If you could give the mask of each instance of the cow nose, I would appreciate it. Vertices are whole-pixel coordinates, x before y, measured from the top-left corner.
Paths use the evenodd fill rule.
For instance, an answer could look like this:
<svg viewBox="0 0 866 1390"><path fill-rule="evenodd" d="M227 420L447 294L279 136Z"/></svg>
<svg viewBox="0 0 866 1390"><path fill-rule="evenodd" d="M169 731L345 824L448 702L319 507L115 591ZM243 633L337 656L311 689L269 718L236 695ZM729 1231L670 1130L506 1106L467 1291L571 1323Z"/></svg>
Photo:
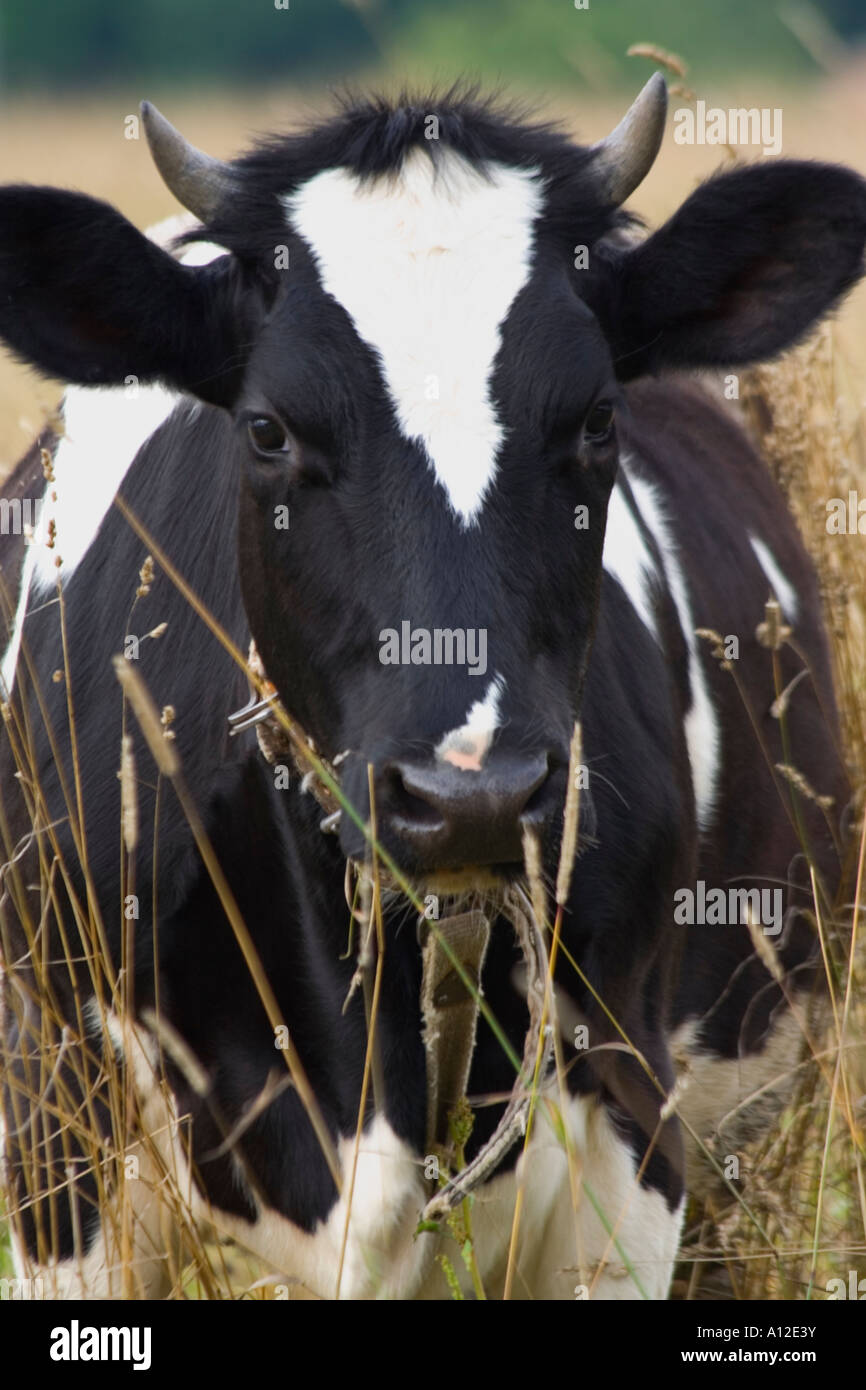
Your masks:
<svg viewBox="0 0 866 1390"><path fill-rule="evenodd" d="M554 808L555 797L548 794L550 782L550 758L542 754L533 756L499 755L489 760L481 771L461 770L448 762L426 763L391 761L383 766L376 780L377 818L383 829L387 826L390 838L407 850L417 869L453 868L474 864L513 863L522 860L522 830L530 826L540 831Z"/></svg>

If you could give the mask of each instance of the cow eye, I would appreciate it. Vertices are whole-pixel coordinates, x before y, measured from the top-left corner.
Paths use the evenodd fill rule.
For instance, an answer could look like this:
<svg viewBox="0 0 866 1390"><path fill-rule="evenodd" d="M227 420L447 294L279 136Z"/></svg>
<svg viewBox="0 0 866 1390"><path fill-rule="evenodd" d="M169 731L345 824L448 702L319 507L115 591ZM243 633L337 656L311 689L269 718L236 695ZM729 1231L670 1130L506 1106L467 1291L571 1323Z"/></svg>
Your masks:
<svg viewBox="0 0 866 1390"><path fill-rule="evenodd" d="M282 425L275 418L262 416L253 418L247 424L248 437L255 451L261 456L273 456L287 453L290 446L288 434Z"/></svg>
<svg viewBox="0 0 866 1390"><path fill-rule="evenodd" d="M613 429L614 419L614 409L612 403L608 401L599 401L592 407L587 416L584 425L584 437L587 442L597 444L607 441L610 437Z"/></svg>

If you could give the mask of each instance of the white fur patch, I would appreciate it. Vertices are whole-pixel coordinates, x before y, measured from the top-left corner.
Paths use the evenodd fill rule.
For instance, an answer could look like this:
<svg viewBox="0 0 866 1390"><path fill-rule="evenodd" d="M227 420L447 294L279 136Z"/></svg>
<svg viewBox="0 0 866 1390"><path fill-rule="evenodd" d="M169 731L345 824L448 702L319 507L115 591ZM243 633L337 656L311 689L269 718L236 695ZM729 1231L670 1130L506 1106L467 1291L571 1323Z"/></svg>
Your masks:
<svg viewBox="0 0 866 1390"><path fill-rule="evenodd" d="M553 1129L542 1104L536 1110L536 1127L527 1153L519 1158L517 1169L496 1178L475 1192L472 1216L474 1245L487 1295L494 1299L502 1297L518 1181L525 1175L526 1181L512 1297L516 1299L609 1300L665 1299L679 1242L682 1208L672 1213L661 1194L638 1183L635 1160L627 1144L615 1132L605 1109L591 1098L573 1098L568 1105L568 1122L575 1148L577 1206L573 1204L566 1151ZM420 1297L443 1297L436 1272L432 1270ZM471 1284L454 1262L467 1296L471 1296ZM553 1086L550 1098L558 1105L558 1089ZM617 1234L612 1242L604 1223Z"/></svg>
<svg viewBox="0 0 866 1390"><path fill-rule="evenodd" d="M63 404L64 432L54 458L54 482L48 486L39 527L33 542L34 559L33 590L38 597L54 591L58 576L57 559L62 561L59 571L62 581L67 582L88 551L131 464L143 444L168 417L181 397L158 384L144 387L68 388ZM54 525L53 547L47 546L52 521Z"/></svg>
<svg viewBox="0 0 866 1390"><path fill-rule="evenodd" d="M658 488L626 473L638 511L661 552L665 579L673 597L688 651L692 703L684 722L693 780L699 829L706 830L711 826L718 781L721 749L720 728L700 658L686 582ZM621 489L615 485L610 499L603 551L603 568L619 582L644 625L660 644L660 639L654 609L651 586L659 577L656 564L639 525ZM628 460L624 457L619 465L625 474Z"/></svg>
<svg viewBox="0 0 866 1390"><path fill-rule="evenodd" d="M612 491L609 503L603 550L603 568L619 582L648 631L659 640L649 584L656 578L656 567L636 519L618 484Z"/></svg>
<svg viewBox="0 0 866 1390"><path fill-rule="evenodd" d="M754 553L770 585L772 591L780 604L784 618L790 623L797 620L799 605L795 589L781 570L768 546L758 537L750 535L750 543Z"/></svg>
<svg viewBox="0 0 866 1390"><path fill-rule="evenodd" d="M472 705L462 726L446 734L435 748L435 757L439 760L448 762L459 769L481 771L495 732L499 725L499 706L506 684L500 676L496 676L489 686L483 698Z"/></svg>
<svg viewBox="0 0 866 1390"><path fill-rule="evenodd" d="M32 542L26 550L19 580L19 590L12 632L0 666L0 681L2 681L2 697L8 701L14 685L14 679L22 642L24 618L27 610L35 560L35 551Z"/></svg>
<svg viewBox="0 0 866 1390"><path fill-rule="evenodd" d="M421 1161L381 1115L375 1118L362 1137L352 1199L340 1294L341 1299L414 1297L421 1270L433 1259L433 1241L412 1240L426 1198ZM264 1210L254 1224L214 1211L213 1218L219 1229L235 1237L239 1243L285 1275L291 1288L326 1299L336 1297L339 1261L346 1225L348 1191L355 1144L354 1138L342 1138L337 1151L343 1176L343 1193L327 1217L309 1234L272 1210Z"/></svg>
<svg viewBox="0 0 866 1390"><path fill-rule="evenodd" d="M680 624L687 646L692 703L684 722L691 767L699 829L706 831L711 825L717 791L721 752L721 734L699 650L686 580L680 563L677 545L672 533L660 490L643 479L631 478L631 486L639 509L661 552L667 583L675 603Z"/></svg>
<svg viewBox="0 0 866 1390"><path fill-rule="evenodd" d="M432 470L465 528L475 523L494 477L503 431L490 396L490 375L500 344L500 326L529 274L533 250L533 223L542 210L543 187L533 172L490 164L486 176L451 151L434 164L426 151L413 150L398 173L365 182L344 169L324 170L283 201L291 224L313 250L323 286L349 313L361 338L377 351L402 433L425 448Z"/></svg>

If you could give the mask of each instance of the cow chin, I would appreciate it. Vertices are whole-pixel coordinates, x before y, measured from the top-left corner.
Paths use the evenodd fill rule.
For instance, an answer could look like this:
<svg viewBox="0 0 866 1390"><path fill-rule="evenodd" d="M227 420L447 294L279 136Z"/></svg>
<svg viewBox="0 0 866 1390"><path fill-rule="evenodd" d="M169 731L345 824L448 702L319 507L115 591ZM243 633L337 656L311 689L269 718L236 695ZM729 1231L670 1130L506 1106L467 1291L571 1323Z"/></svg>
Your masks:
<svg viewBox="0 0 866 1390"><path fill-rule="evenodd" d="M508 886L525 879L524 867L516 863L512 865L470 865L454 868L445 868L420 875L407 875L399 880L380 864L378 871L378 881L384 897L392 901L413 899L427 910L431 909L431 899L435 899L435 909L443 916L466 908L500 903ZM370 877L370 862L351 859L350 863L357 878Z"/></svg>
<svg viewBox="0 0 866 1390"><path fill-rule="evenodd" d="M426 900L430 897L464 900L474 897L492 898L496 899L502 896L506 887L522 876L522 866L503 866L499 868L483 865L469 865L456 869L445 869L427 875L415 885L418 895Z"/></svg>
<svg viewBox="0 0 866 1390"><path fill-rule="evenodd" d="M469 865L459 869L445 870L428 876L424 885L427 892L446 895L476 892L488 894L502 891L505 885L518 877L520 872L519 867L514 865L510 873L507 868L495 869L491 866Z"/></svg>

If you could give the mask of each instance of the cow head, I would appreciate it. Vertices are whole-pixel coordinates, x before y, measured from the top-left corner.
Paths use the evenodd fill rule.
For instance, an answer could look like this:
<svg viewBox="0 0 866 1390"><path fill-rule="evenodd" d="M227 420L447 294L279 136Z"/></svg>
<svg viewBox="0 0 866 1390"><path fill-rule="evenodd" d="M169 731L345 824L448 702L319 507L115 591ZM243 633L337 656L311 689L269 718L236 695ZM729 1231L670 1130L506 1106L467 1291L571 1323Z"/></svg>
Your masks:
<svg viewBox="0 0 866 1390"><path fill-rule="evenodd" d="M372 765L378 833L406 871L422 879L467 868L507 874L521 860L521 831L532 825L553 845L564 795L570 732L578 713L599 599L606 514L626 418L622 383L661 368L745 363L774 355L799 338L860 275L866 229L866 183L832 165L778 161L710 178L653 236L635 239L620 208L658 152L664 122L665 84L656 76L607 142L581 149L550 128L525 125L472 100L354 106L305 135L270 140L232 164L219 163L193 149L151 108L144 108L145 125L163 178L226 253L208 265L183 265L147 240L111 207L80 195L32 187L0 192L0 334L16 352L48 373L86 385L159 379L226 412L239 484L239 575L252 634L286 706L330 757L341 753L345 791L364 814L368 809L368 765ZM342 848L361 853L361 833L344 817Z"/></svg>

